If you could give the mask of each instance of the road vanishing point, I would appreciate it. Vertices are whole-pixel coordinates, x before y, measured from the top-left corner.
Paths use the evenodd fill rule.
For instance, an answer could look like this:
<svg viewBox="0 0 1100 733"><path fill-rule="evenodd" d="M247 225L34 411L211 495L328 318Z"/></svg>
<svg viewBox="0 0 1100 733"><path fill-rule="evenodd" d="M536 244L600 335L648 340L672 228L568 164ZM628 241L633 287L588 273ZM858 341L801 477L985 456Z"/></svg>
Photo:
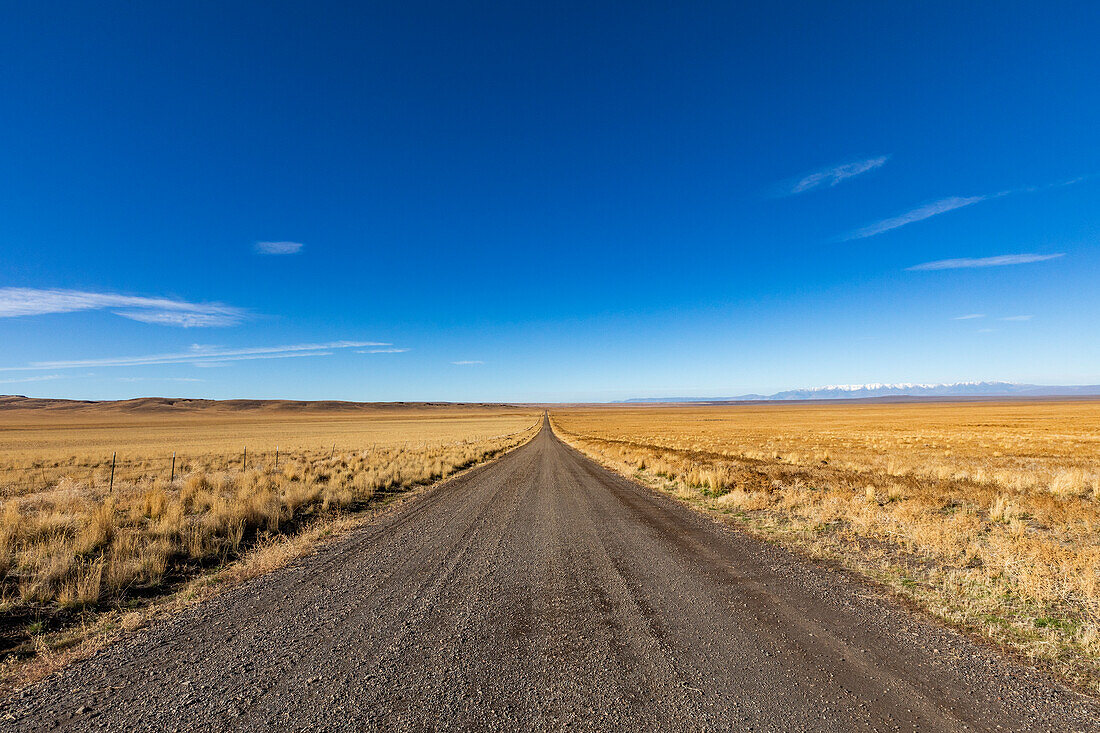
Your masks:
<svg viewBox="0 0 1100 733"><path fill-rule="evenodd" d="M845 572L825 567L693 512L672 499L606 470L558 440L548 422L531 442L385 512L368 525L271 574L255 578L133 635L0 703L0 729L170 730L654 730L819 731L1100 730L1098 704L1039 672L902 607L886 594Z"/></svg>

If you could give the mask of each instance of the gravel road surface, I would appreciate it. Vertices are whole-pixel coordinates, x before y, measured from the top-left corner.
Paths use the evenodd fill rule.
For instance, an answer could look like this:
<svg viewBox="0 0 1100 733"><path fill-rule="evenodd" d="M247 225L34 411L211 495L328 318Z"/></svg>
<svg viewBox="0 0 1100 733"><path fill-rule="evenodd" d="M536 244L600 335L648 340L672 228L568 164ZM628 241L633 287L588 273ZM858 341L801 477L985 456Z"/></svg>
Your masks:
<svg viewBox="0 0 1100 733"><path fill-rule="evenodd" d="M606 470L562 444L547 425L533 441L497 461L440 486L283 570L258 578L142 631L0 704L0 729L253 730L638 730L838 731L859 730L1100 730L1100 707L1043 675L904 610L859 581L727 528Z"/></svg>

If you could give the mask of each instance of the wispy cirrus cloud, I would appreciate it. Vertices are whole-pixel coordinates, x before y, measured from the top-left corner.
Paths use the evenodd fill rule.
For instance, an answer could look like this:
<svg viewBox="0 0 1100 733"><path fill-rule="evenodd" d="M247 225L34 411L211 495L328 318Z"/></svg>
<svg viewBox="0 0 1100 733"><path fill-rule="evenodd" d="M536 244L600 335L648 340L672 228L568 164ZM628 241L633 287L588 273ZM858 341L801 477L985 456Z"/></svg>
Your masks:
<svg viewBox="0 0 1100 733"><path fill-rule="evenodd" d="M464 366L475 365L480 365L486 362L479 360L460 360L450 362L454 365Z"/></svg>
<svg viewBox="0 0 1100 733"><path fill-rule="evenodd" d="M134 296L73 290L6 287L0 289L0 318L111 309L115 315L141 322L182 327L198 327L231 326L239 323L247 317L247 312L242 309L218 303L197 303L171 298Z"/></svg>
<svg viewBox="0 0 1100 733"><path fill-rule="evenodd" d="M973 313L954 317L952 320L965 320L980 319L985 317L985 314Z"/></svg>
<svg viewBox="0 0 1100 733"><path fill-rule="evenodd" d="M951 197L928 203L897 216L886 219L861 228L842 237L843 241L867 238L948 212L987 200L991 196L973 196L969 197Z"/></svg>
<svg viewBox="0 0 1100 733"><path fill-rule="evenodd" d="M337 341L335 342L286 345L280 346L230 349L210 346L194 345L189 351L174 353L89 359L32 362L23 366L0 367L0 372L46 370L95 367L131 367L173 364L190 364L196 366L219 366L229 362L254 360L328 356L339 350L369 347L388 347L392 344L380 342L352 341Z"/></svg>
<svg viewBox="0 0 1100 733"><path fill-rule="evenodd" d="M1091 179L1094 175L1087 175L1038 186L1029 186L982 195L964 197L956 196L944 198L923 205L899 215L876 222L839 237L837 241L847 241L871 237L942 214L982 202L1022 193L1033 193L1051 189L1070 186Z"/></svg>
<svg viewBox="0 0 1100 733"><path fill-rule="evenodd" d="M794 195L806 192L823 186L832 187L846 180L882 167L889 159L890 155L885 155L835 166L814 172L804 176L791 184L790 180L783 185L784 195Z"/></svg>
<svg viewBox="0 0 1100 733"><path fill-rule="evenodd" d="M59 374L51 374L49 375L40 375L9 379L0 379L0 384L30 383L33 382L50 381L65 378L65 375Z"/></svg>
<svg viewBox="0 0 1100 733"><path fill-rule="evenodd" d="M223 314L188 312L158 311L139 311L119 311L114 314L139 322L158 325L165 325L184 328L228 326L238 323L239 319L228 317Z"/></svg>
<svg viewBox="0 0 1100 733"><path fill-rule="evenodd" d="M1024 253L978 258L962 258L939 260L923 263L906 268L909 271L929 271L955 269L992 267L1035 263L1063 257L1065 253L1046 254Z"/></svg>
<svg viewBox="0 0 1100 733"><path fill-rule="evenodd" d="M303 243L288 241L262 241L254 243L254 251L259 254L268 255L287 255L299 253L303 247Z"/></svg>
<svg viewBox="0 0 1100 733"><path fill-rule="evenodd" d="M204 382L205 380L197 378L179 377L118 377L116 381L128 383L145 382L185 382L189 383L198 382Z"/></svg>
<svg viewBox="0 0 1100 733"><path fill-rule="evenodd" d="M361 354L373 354L396 353L404 353L411 350L408 348L402 348L391 347L387 348L375 348L363 350L358 350L354 353Z"/></svg>

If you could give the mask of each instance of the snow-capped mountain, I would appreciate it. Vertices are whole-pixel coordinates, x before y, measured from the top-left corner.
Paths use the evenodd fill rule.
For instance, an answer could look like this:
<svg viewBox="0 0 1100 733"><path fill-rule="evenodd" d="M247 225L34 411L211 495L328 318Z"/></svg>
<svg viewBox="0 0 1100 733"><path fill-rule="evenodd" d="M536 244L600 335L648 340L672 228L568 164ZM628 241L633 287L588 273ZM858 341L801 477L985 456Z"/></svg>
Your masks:
<svg viewBox="0 0 1100 733"><path fill-rule="evenodd" d="M880 398L887 397L932 397L1067 396L1100 395L1100 385L1066 386L1051 386L1013 383L998 381L978 381L943 384L901 383L877 383L846 385L829 385L820 387L782 391L771 395L750 394L716 398L640 398L625 400L629 402L707 402L809 400Z"/></svg>
<svg viewBox="0 0 1100 733"><path fill-rule="evenodd" d="M893 396L986 396L1019 394L1023 390L1036 387L1036 385L1021 385L1005 382L987 381L989 382L963 382L944 384L899 383L892 384L876 383L857 385L830 385L816 388L789 390L770 395L767 399L774 400L831 399L844 398L848 399Z"/></svg>

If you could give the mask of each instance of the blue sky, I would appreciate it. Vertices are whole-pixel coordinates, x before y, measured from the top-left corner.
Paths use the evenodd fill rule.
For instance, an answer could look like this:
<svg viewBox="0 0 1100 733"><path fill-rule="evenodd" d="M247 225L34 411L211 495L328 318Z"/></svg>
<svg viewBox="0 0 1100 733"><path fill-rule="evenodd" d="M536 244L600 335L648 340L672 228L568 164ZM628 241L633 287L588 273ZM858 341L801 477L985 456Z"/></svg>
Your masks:
<svg viewBox="0 0 1100 733"><path fill-rule="evenodd" d="M1100 383L1100 86L1100 7L1092 3L1002 3L524 4L376 3L202 3L6 3L0 25L0 393L105 399L149 395L377 400L605 400L639 396L716 396L842 383L995 379L1044 383Z"/></svg>

